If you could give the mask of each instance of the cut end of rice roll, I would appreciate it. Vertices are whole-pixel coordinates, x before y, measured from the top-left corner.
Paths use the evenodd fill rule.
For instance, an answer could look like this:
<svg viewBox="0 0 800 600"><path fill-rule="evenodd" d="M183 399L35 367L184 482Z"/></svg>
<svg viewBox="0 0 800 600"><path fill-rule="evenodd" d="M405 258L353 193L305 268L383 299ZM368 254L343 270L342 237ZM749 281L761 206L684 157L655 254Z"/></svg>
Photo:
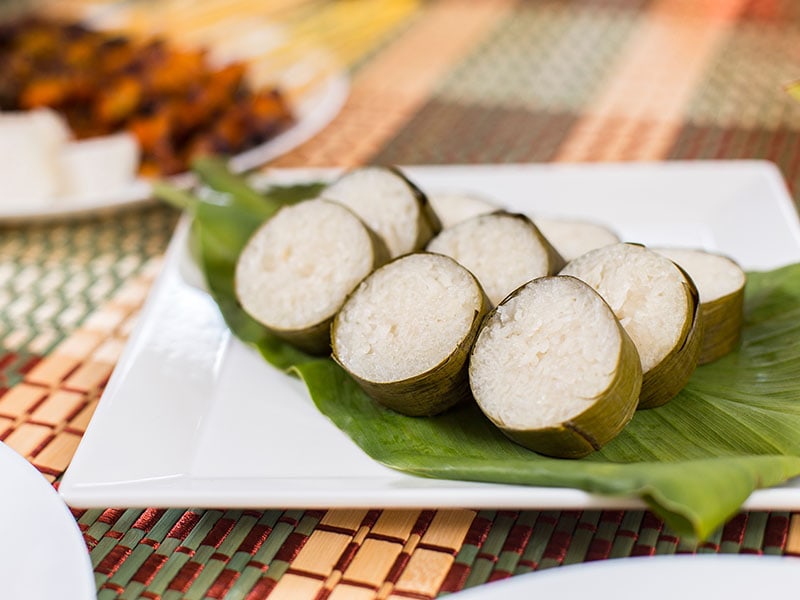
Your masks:
<svg viewBox="0 0 800 600"><path fill-rule="evenodd" d="M608 245L620 242L620 238L610 229L602 225L586 221L538 217L534 219L535 224L566 261L570 261L589 251Z"/></svg>
<svg viewBox="0 0 800 600"><path fill-rule="evenodd" d="M483 413L511 439L541 454L566 458L578 458L599 449L617 435L631 419L637 407L642 381L641 363L634 344L605 301L590 286L572 276L540 277L517 289L486 317L471 354L469 371L471 388L476 401Z"/></svg>
<svg viewBox="0 0 800 600"><path fill-rule="evenodd" d="M443 229L451 227L459 223L477 216L497 211L501 208L489 200L475 194L464 192L439 192L426 194L430 204L440 221Z"/></svg>
<svg viewBox="0 0 800 600"><path fill-rule="evenodd" d="M590 251L567 264L560 274L574 276L589 284L605 299L635 344L641 360L644 377L639 408L650 408L664 404L678 393L685 385L698 363L702 333L702 321L697 290L691 279L668 258L636 244L618 243Z"/></svg>
<svg viewBox="0 0 800 600"><path fill-rule="evenodd" d="M469 351L481 321L488 309L488 301L480 285L471 273L448 257L426 253L414 253L396 259L372 273L356 288L335 318L331 333L334 359L355 379L368 395L393 410L411 416L432 415L443 411L470 396L466 364Z"/></svg>
<svg viewBox="0 0 800 600"><path fill-rule="evenodd" d="M743 322L744 291L746 282L746 275L739 265L730 258L700 249L674 248L656 248L654 250L672 260L687 272L697 287L700 299L703 322L703 338L699 364L707 364L731 352L739 344Z"/></svg>
<svg viewBox="0 0 800 600"><path fill-rule="evenodd" d="M492 303L496 305L519 286L535 278L556 273L564 264L563 259L527 216L500 211L478 216L460 223L441 232L429 242L426 250L451 257L472 272L481 284Z"/></svg>
<svg viewBox="0 0 800 600"><path fill-rule="evenodd" d="M379 166L370 166L355 169L344 174L324 189L321 196L344 205L353 211L374 231L384 240L392 258L423 248L430 238L441 229L441 225L423 192L405 177L398 169Z"/></svg>
<svg viewBox="0 0 800 600"><path fill-rule="evenodd" d="M365 276L388 259L387 251L381 242L354 213L339 204L321 199L313 199L283 208L261 226L249 240L238 259L235 274L236 295L245 311L278 336L308 352L321 355L330 351L330 326L335 315L349 294Z"/></svg>

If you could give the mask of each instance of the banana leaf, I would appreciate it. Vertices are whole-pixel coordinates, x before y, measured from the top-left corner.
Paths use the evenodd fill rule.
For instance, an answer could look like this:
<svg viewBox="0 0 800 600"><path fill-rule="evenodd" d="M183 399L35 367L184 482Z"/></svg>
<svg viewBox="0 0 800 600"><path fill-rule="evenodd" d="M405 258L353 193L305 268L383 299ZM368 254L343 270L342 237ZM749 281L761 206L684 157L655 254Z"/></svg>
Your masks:
<svg viewBox="0 0 800 600"><path fill-rule="evenodd" d="M425 477L540 486L571 487L595 493L638 497L680 535L705 539L734 515L754 490L779 484L800 474L800 331L800 263L768 272L748 273L745 306L746 318L740 347L726 357L697 369L683 392L663 407L639 412L621 434L601 450L577 461L542 457L511 442L485 418L474 404L465 404L434 418L410 418L383 408L368 397L332 360L311 357L277 340L241 310L233 293L233 273L237 254L263 217L233 203L222 206L195 200L192 204L197 255L213 296L233 333L256 347L270 364L301 376L317 408L376 461L397 470ZM314 195L315 187L274 190L266 196L294 201L305 195Z"/></svg>

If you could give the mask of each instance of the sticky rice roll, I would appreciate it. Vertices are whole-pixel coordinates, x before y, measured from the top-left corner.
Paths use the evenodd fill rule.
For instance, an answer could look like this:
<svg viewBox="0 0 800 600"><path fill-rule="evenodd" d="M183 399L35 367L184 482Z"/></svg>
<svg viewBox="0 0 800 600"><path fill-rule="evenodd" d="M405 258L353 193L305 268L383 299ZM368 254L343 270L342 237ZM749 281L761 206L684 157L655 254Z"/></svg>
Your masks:
<svg viewBox="0 0 800 600"><path fill-rule="evenodd" d="M392 258L423 248L430 238L441 229L441 224L423 192L395 167L369 166L349 171L324 189L321 196L347 206L384 240Z"/></svg>
<svg viewBox="0 0 800 600"><path fill-rule="evenodd" d="M410 416L434 415L445 410L470 396L467 368L468 355L481 321L488 309L488 299L474 276L466 269L448 257L427 253L412 253L394 260L372 273L356 288L335 318L332 329L333 358L349 373L368 395L389 408Z"/></svg>
<svg viewBox="0 0 800 600"><path fill-rule="evenodd" d="M511 439L538 453L561 458L579 458L599 449L620 433L636 412L642 381L641 363L634 344L604 300L590 286L572 276L540 277L517 289L486 317L471 353L469 371L470 383L476 402L485 415Z"/></svg>
<svg viewBox="0 0 800 600"><path fill-rule="evenodd" d="M561 219L534 217L534 222L543 234L556 249L566 261L570 261L587 252L608 245L621 242L617 234L606 226L593 222L570 219Z"/></svg>
<svg viewBox="0 0 800 600"><path fill-rule="evenodd" d="M313 199L282 208L253 234L238 258L235 273L235 291L242 308L251 316L279 337L311 354L327 354L330 350L330 324L350 292L371 272L388 260L388 253L382 241L350 210L336 203L321 199Z"/></svg>
<svg viewBox="0 0 800 600"><path fill-rule="evenodd" d="M665 256L683 268L693 280L699 292L703 322L703 338L699 364L706 364L724 356L736 348L740 340L744 317L743 310L746 275L739 265L730 258L714 253L698 249L668 248L658 248L654 250Z"/></svg>
<svg viewBox="0 0 800 600"><path fill-rule="evenodd" d="M462 192L429 192L427 196L431 206L438 217L444 230L468 219L500 210L499 206L487 199L474 193Z"/></svg>
<svg viewBox="0 0 800 600"><path fill-rule="evenodd" d="M527 216L503 211L496 212L471 218L441 232L429 242L426 250L451 257L475 274L493 304L497 304L517 287L535 278L556 273L564 264L563 259Z"/></svg>
<svg viewBox="0 0 800 600"><path fill-rule="evenodd" d="M560 274L574 276L586 282L604 298L636 345L642 362L643 380L639 408L652 408L666 403L684 387L698 363L702 340L702 322L698 292L691 278L674 263L665 257L640 245L625 243L618 243L590 251L567 264Z"/></svg>

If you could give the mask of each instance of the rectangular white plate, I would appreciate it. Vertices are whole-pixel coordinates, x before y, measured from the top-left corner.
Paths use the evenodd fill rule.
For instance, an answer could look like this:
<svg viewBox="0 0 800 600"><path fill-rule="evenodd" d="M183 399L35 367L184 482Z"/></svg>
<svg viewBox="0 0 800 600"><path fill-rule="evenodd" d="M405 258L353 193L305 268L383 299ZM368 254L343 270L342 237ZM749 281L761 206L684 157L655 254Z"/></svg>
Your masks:
<svg viewBox="0 0 800 600"><path fill-rule="evenodd" d="M301 383L271 368L251 349L232 337L209 295L198 284L198 274L186 251L186 225L183 221L168 252L165 267L143 309L140 320L112 376L91 423L59 488L68 504L78 507L136 506L305 508L362 507L626 508L643 506L637 499L598 496L571 489L531 487L425 479L398 473L374 462L317 411ZM406 168L408 176L426 191L465 190L483 194L516 211L543 216L579 217L609 224L625 241L700 247L725 253L753 271L800 261L800 223L779 171L770 163L756 161L716 162L573 165L442 166ZM755 492L745 506L756 509L800 509L800 480L785 486ZM330 176L330 172L277 172L282 179Z"/></svg>

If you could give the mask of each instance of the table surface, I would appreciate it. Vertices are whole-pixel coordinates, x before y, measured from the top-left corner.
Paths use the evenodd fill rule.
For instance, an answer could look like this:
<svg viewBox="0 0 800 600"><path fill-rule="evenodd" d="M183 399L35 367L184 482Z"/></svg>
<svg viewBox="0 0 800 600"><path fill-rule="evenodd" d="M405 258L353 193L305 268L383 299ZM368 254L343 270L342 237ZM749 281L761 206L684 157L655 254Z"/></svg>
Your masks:
<svg viewBox="0 0 800 600"><path fill-rule="evenodd" d="M74 0L60 5L135 30L201 39L224 20L226 37L241 23L279 23L292 33L289 51L310 44L324 44L351 75L351 93L338 117L316 137L270 164L277 166L351 166L369 163L402 164L586 162L757 158L776 162L794 195L800 176L800 107L781 88L800 76L800 5L794 0L481 0L366 0L352 2L221 0L111 3ZM99 598L430 598L522 573L612 557L683 553L800 554L800 512L741 512L704 542L682 539L648 511L422 510L218 510L109 507L104 510L73 510L91 556ZM26 457L56 486L70 462L159 267L179 214L167 206L152 205L109 216L0 228L0 440Z"/></svg>

